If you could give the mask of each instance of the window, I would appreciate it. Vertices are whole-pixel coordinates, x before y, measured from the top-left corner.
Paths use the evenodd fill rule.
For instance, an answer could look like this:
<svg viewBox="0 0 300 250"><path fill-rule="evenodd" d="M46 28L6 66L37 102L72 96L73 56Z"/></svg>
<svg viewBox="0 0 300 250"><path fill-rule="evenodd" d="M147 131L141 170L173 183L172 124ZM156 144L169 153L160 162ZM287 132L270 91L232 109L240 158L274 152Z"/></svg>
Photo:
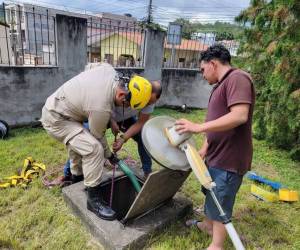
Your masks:
<svg viewBox="0 0 300 250"><path fill-rule="evenodd" d="M179 68L183 68L185 63L185 58L179 58L178 68L179 66Z"/></svg>
<svg viewBox="0 0 300 250"><path fill-rule="evenodd" d="M113 54L105 54L104 61L110 64L113 64Z"/></svg>
<svg viewBox="0 0 300 250"><path fill-rule="evenodd" d="M24 43L26 41L25 30L21 30L21 38Z"/></svg>
<svg viewBox="0 0 300 250"><path fill-rule="evenodd" d="M135 66L135 61L133 56L131 55L125 54L121 54L118 59L118 65L121 66L125 66L130 67Z"/></svg>

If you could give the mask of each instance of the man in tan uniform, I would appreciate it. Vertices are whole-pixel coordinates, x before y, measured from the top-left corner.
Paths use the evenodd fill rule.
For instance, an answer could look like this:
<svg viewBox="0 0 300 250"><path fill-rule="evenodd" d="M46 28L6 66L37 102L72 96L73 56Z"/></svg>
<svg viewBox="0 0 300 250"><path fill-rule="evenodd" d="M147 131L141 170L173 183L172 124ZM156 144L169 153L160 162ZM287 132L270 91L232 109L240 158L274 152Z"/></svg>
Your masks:
<svg viewBox="0 0 300 250"><path fill-rule="evenodd" d="M109 220L115 219L116 215L112 209L104 204L99 194L99 186L103 169L105 158L113 160L113 155L108 147L105 132L111 115L112 109L116 106L133 107L131 108L142 109L147 104L151 96L152 89L151 84L144 78L138 76L132 77L127 89L118 78L116 72L111 65L105 63L100 66L81 73L65 83L48 98L43 108L41 121L44 127L49 134L66 145L71 163L71 170L74 182L82 180L84 175L84 183L87 188L88 197L87 200L87 208L101 218ZM82 123L88 119L90 132L83 127Z"/></svg>

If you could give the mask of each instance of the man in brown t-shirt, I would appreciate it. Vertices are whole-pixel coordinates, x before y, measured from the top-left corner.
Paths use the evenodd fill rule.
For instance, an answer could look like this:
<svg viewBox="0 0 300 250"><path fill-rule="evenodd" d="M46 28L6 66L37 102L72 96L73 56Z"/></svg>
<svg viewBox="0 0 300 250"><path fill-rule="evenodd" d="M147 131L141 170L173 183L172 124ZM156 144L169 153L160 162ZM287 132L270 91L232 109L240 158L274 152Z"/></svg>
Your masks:
<svg viewBox="0 0 300 250"><path fill-rule="evenodd" d="M251 78L247 73L239 69L232 68L230 64L231 57L229 51L223 46L218 44L210 47L202 53L200 69L205 79L211 84L215 84L209 99L207 115L205 123L197 124L184 119L178 120L176 126L179 133L189 132L198 133L205 133L206 137L205 141L199 152L200 156L205 159L210 173L217 186L217 190L220 203L229 219L231 218L235 197L241 184L243 176L251 167L252 155L252 134L251 129L253 109L255 101L255 93ZM209 192L206 192L205 209L205 220L201 222L195 220L187 221L187 225L195 225L200 229L209 233L212 237L212 241L207 249L212 250L219 249L223 249L226 233L225 227L222 223L222 220Z"/></svg>

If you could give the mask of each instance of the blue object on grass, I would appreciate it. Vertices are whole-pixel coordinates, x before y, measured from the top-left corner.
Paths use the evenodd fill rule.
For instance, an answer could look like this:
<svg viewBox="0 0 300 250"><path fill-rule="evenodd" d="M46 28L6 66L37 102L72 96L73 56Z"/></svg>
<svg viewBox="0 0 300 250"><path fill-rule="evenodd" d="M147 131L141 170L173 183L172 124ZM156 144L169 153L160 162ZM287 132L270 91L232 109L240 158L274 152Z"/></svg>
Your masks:
<svg viewBox="0 0 300 250"><path fill-rule="evenodd" d="M265 184L272 187L275 190L279 190L279 189L284 187L281 183L272 181L264 178L263 177L258 175L254 172L248 172L246 176L247 176L248 179L261 183Z"/></svg>

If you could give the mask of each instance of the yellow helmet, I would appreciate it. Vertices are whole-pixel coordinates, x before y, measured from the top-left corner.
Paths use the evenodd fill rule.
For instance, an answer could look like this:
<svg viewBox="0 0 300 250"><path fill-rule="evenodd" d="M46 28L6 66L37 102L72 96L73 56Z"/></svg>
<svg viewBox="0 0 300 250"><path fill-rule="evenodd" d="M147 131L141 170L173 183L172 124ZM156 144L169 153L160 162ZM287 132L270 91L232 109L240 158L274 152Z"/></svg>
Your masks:
<svg viewBox="0 0 300 250"><path fill-rule="evenodd" d="M128 85L128 89L130 93L130 105L132 109L141 109L145 107L149 101L151 97L152 90L152 86L150 82L146 79L140 76L134 75L131 79Z"/></svg>

